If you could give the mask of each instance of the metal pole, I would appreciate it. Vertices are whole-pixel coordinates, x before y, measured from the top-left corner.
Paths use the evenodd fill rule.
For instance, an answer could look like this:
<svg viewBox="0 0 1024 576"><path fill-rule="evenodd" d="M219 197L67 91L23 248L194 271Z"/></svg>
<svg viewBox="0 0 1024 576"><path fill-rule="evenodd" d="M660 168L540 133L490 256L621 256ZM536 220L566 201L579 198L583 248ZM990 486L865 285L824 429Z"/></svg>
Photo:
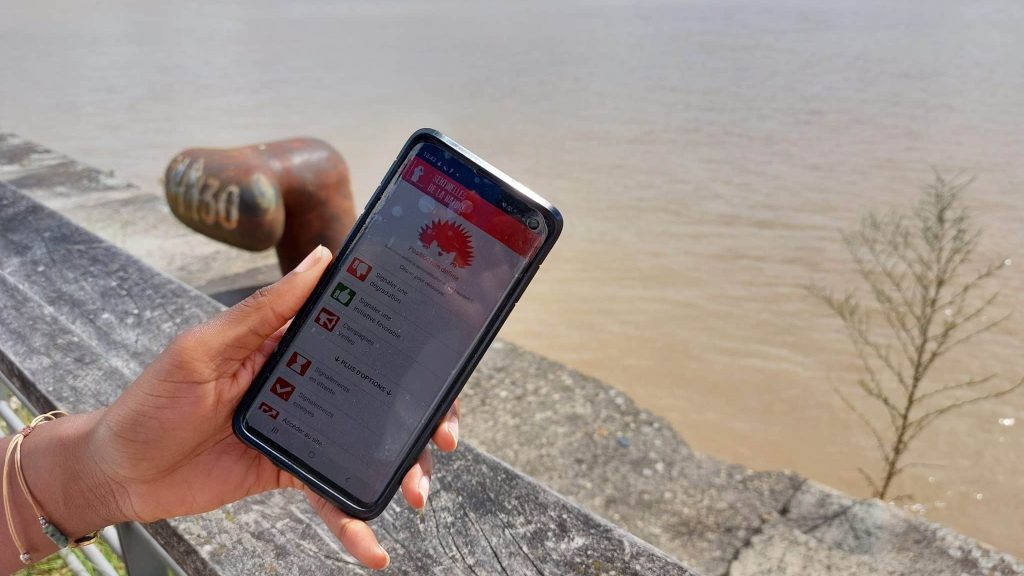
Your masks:
<svg viewBox="0 0 1024 576"><path fill-rule="evenodd" d="M15 413L6 400L4 401L0 401L0 419L1 417L12 432L16 432L24 428L24 424L21 420Z"/></svg>
<svg viewBox="0 0 1024 576"><path fill-rule="evenodd" d="M97 548L91 546L86 546L81 549L84 555L102 576L120 576L116 570ZM25 425L10 406L8 401L0 401L0 416L11 430L21 430ZM120 542L115 531L110 526L101 531L101 536L111 547L118 556L123 558ZM77 574L75 564L82 570L81 574L88 576L88 572L78 557L66 550L61 550L60 554L71 570Z"/></svg>
<svg viewBox="0 0 1024 576"><path fill-rule="evenodd" d="M112 525L101 529L101 537L110 547L116 555L120 558L124 557L123 549L121 545L119 537L116 530Z"/></svg>
<svg viewBox="0 0 1024 576"><path fill-rule="evenodd" d="M110 563L99 549L93 545L81 547L81 550L90 563L95 567L97 571L104 576L120 576L117 571Z"/></svg>
<svg viewBox="0 0 1024 576"><path fill-rule="evenodd" d="M72 573L76 576L90 576L90 573L76 555L70 550L65 548L59 551L59 555Z"/></svg>
<svg viewBox="0 0 1024 576"><path fill-rule="evenodd" d="M176 576L186 576L185 572L167 553L140 524L133 522L120 524L116 527L126 554L123 558L127 572L132 576L166 576L170 573Z"/></svg>

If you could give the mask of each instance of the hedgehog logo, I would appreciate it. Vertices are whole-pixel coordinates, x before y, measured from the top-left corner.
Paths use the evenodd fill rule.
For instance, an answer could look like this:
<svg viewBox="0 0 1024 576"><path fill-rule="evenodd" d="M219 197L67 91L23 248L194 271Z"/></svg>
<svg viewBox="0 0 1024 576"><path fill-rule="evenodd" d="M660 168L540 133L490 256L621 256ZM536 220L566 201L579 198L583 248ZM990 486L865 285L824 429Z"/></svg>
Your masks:
<svg viewBox="0 0 1024 576"><path fill-rule="evenodd" d="M474 250L471 236L464 226L451 221L436 220L422 226L419 232L419 240L423 247L429 249L436 246L438 256L451 255L451 265L458 268L466 268L471 265L474 257Z"/></svg>

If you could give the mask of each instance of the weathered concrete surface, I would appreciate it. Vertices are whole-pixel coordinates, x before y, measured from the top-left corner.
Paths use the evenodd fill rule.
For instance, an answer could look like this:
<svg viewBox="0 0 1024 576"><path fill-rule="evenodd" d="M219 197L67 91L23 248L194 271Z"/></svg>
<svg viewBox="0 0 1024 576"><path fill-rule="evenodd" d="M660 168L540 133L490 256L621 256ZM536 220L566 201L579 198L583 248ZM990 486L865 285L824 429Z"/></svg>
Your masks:
<svg viewBox="0 0 1024 576"><path fill-rule="evenodd" d="M467 436L481 447L698 569L707 575L904 574L909 575L1024 574L1024 564L943 527L876 500L859 501L787 472L758 472L693 452L665 421L637 407L621 393L599 381L505 343L495 343L464 392Z"/></svg>
<svg viewBox="0 0 1024 576"><path fill-rule="evenodd" d="M758 473L737 465L730 465L693 453L663 420L636 408L626 396L602 383L504 342L495 343L464 392L467 436L554 488L688 562L708 574L725 574L736 550L758 529L764 516L777 512L803 482L798 477L784 473Z"/></svg>
<svg viewBox="0 0 1024 576"><path fill-rule="evenodd" d="M111 243L128 251L154 267L200 289L209 282L219 282L218 290L237 287L224 285L224 279L237 278L251 285L272 282L279 274L276 258L272 251L255 253L230 247L197 234L175 219L166 204L156 173L153 182L143 189L122 180L111 173L83 165L65 156L14 135L0 133L0 179L71 219Z"/></svg>
<svg viewBox="0 0 1024 576"><path fill-rule="evenodd" d="M860 502L786 472L757 472L697 454L661 419L636 407L626 396L601 382L501 341L494 344L464 394L463 434L476 445L707 574L1024 574L1024 565L1009 556L997 553L970 539L876 501ZM274 260L222 270L185 265L189 260L167 254L168 250L141 252L124 236L121 244L148 261L209 293L256 284L274 279ZM53 206L53 187L74 188L76 183L62 178L99 172L79 166L52 177L36 175L28 192ZM147 209L164 215L142 231L166 239L177 225L154 191ZM16 170L24 177L49 170L45 165L36 168L29 153ZM0 180L4 179L5 142L0 135ZM214 246L228 259L238 251L224 246ZM21 150L34 145L9 137ZM42 158L63 158L41 148ZM64 212L78 221L76 211ZM78 200L87 211L88 200Z"/></svg>
<svg viewBox="0 0 1024 576"><path fill-rule="evenodd" d="M64 409L77 413L109 404L180 330L219 311L222 307L205 296L151 268L0 181L0 370L39 410ZM544 486L464 443L458 452L437 458L433 492L425 516L410 510L399 497L374 524L392 553L392 574L551 574L555 573L689 576L694 573L655 548L570 502ZM192 574L357 574L366 572L347 555L295 490L255 496L213 513L156 523L147 527L176 562Z"/></svg>

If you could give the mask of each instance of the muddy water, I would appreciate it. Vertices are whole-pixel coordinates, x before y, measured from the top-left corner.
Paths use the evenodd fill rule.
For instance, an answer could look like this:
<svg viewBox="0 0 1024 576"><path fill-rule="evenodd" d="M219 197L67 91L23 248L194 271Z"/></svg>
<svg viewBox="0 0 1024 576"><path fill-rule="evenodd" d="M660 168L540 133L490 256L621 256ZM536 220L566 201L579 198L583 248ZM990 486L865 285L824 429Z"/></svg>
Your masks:
<svg viewBox="0 0 1024 576"><path fill-rule="evenodd" d="M987 231L980 257L1018 259L1001 278L1001 310L1024 309L1024 35L1024 9L1018 2L857 1L514 2L163 2L155 5L113 0L47 6L28 0L5 0L0 7L0 129L17 132L153 188L171 154L187 146L240 144L306 133L335 143L350 160L359 192L365 199L409 132L425 124L443 129L560 205L570 221L564 239L504 332L505 337L605 379L666 418L699 450L758 468L790 468L856 495L865 493L855 467L874 465L871 439L837 399L833 387L852 389L857 367L837 323L805 295L802 286L812 280L840 287L856 285L837 234L870 208L908 206L934 167L978 176L968 198ZM1024 556L1024 393L953 415L918 443L912 459L931 464L909 472L897 488L917 497L918 511L1006 550ZM1023 374L1024 317L1019 314L988 340L936 368L943 379L999 372L1007 378Z"/></svg>

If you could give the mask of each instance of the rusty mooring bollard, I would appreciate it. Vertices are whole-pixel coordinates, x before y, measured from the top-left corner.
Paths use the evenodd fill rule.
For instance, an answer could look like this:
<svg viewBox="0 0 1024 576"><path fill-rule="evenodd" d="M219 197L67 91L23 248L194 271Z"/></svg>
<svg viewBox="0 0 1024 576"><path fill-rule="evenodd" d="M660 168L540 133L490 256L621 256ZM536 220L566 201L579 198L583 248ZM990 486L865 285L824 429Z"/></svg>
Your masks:
<svg viewBox="0 0 1024 576"><path fill-rule="evenodd" d="M230 149L200 148L189 149L178 154L166 169L164 183L167 201L174 215L191 228L207 236L240 248L256 251L276 246L281 272L289 272L317 243L337 251L354 222L355 215L348 168L340 154L328 144L318 139L297 138Z"/></svg>

